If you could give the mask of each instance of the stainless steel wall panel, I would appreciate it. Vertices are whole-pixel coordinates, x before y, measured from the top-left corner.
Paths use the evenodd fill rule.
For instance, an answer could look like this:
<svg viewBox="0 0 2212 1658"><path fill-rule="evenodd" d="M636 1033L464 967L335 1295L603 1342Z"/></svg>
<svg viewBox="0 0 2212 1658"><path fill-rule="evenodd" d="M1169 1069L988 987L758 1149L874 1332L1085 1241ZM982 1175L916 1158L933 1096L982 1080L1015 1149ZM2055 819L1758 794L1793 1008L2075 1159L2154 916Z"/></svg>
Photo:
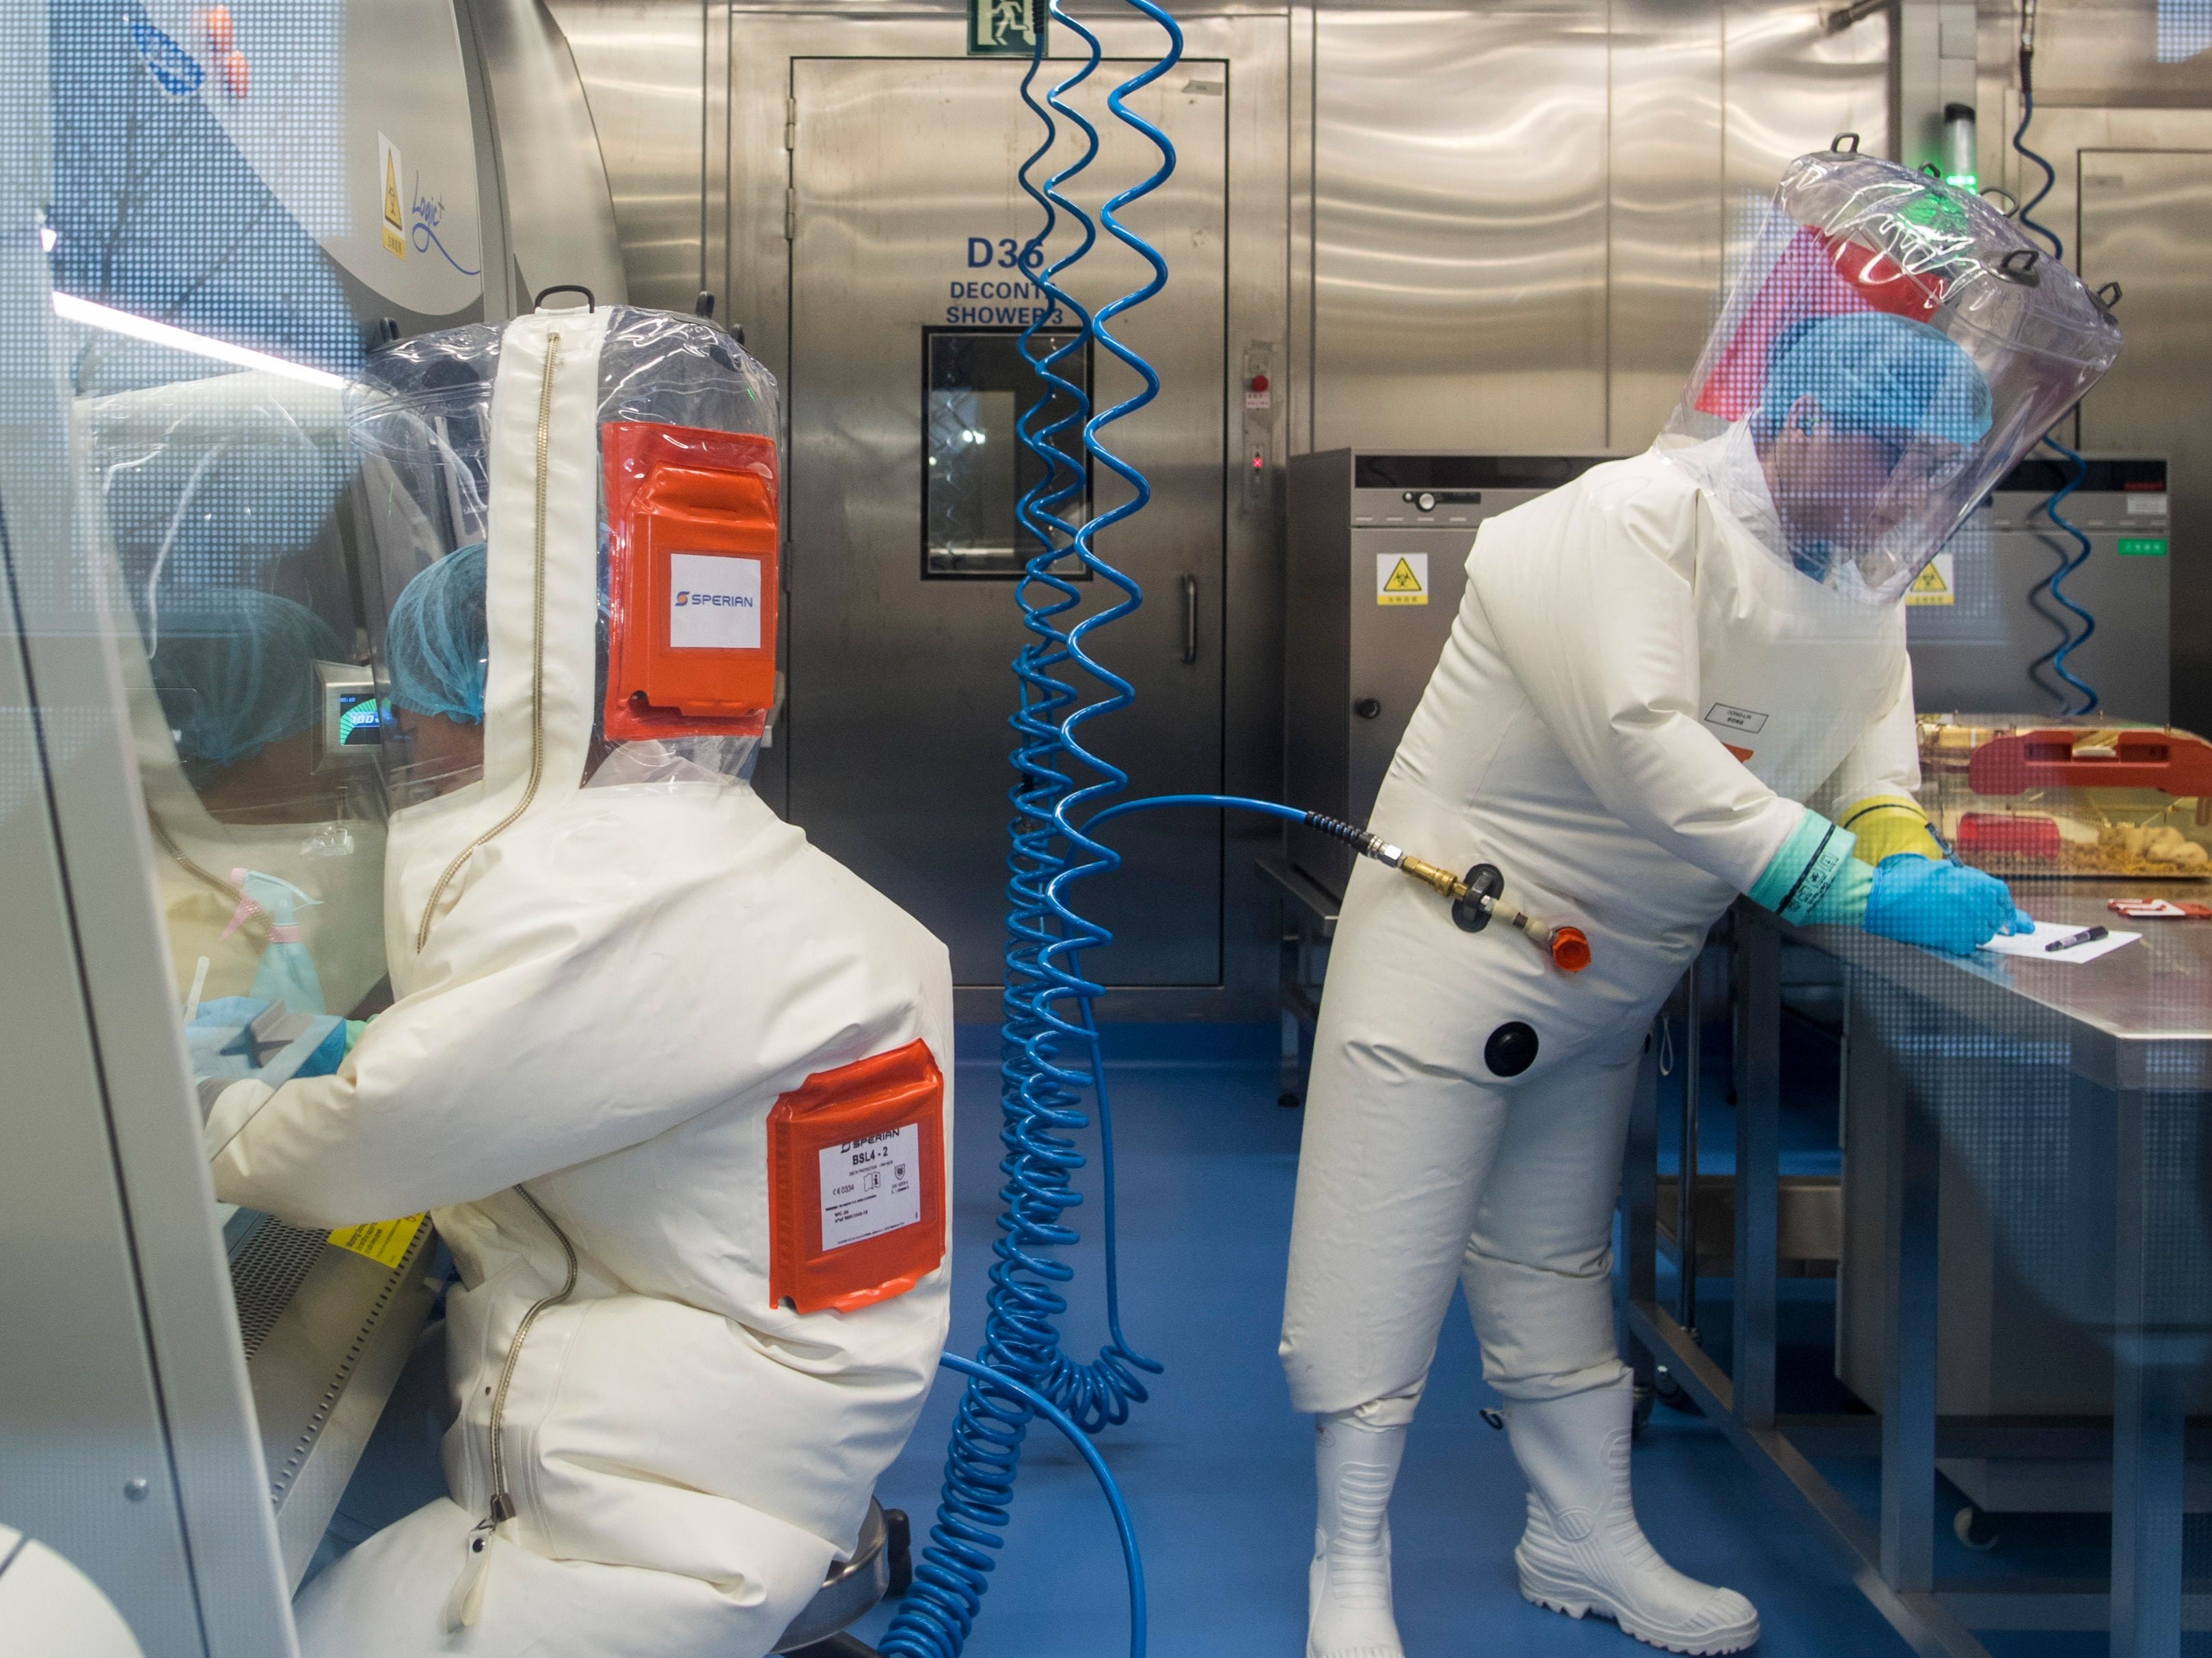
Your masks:
<svg viewBox="0 0 2212 1658"><path fill-rule="evenodd" d="M1313 449L1316 413L1312 370L1316 313L1315 283L1316 224L1315 177L1318 137L1315 107L1318 70L1316 8L1305 5L1292 7L1288 19L1289 58L1287 113L1289 355L1285 365L1285 452L1298 454Z"/></svg>
<svg viewBox="0 0 2212 1658"><path fill-rule="evenodd" d="M2212 308L2207 306L2206 271L2212 269L2212 151L2082 149L2078 151L2078 262L2083 279L2094 285L2118 280L2124 289L2119 310L2127 343L2113 369L2082 406L2081 440L2101 449L2125 446L2167 454L2170 465L2172 617L2169 701L2174 720L2194 731L2212 730L2212 575L2207 526L2212 526Z"/></svg>
<svg viewBox="0 0 2212 1658"><path fill-rule="evenodd" d="M532 294L557 282L581 283L592 288L602 304L627 299L626 276L599 138L568 40L543 0L462 0L473 26L489 86L517 311L528 309Z"/></svg>
<svg viewBox="0 0 2212 1658"><path fill-rule="evenodd" d="M1838 132L1856 131L1869 154L1887 154L1888 142L1887 24L1880 13L1835 35L1825 35L1818 8L1765 1L1725 7L1722 94L1726 112L1723 184L1729 210L1730 261L1741 252L1740 227L1748 222L1742 208L1769 197L1789 161L1826 147Z"/></svg>
<svg viewBox="0 0 2212 1658"><path fill-rule="evenodd" d="M568 38L599 137L632 302L689 312L701 288L710 287L703 244L706 88L721 66L709 63L708 18L727 14L694 0L551 0L555 15Z"/></svg>
<svg viewBox="0 0 2212 1658"><path fill-rule="evenodd" d="M2181 108L2212 106L2212 53L2201 52L2171 64L2157 61L2158 16L2173 0L2039 0L2037 12L2037 47L2034 73L2039 107ZM1984 78L1994 73L2000 86L2008 90L2015 86L2020 9L2019 0L1979 0L1978 54ZM1980 103L1985 151L1992 129L1987 112L1999 107L1999 100L1983 93ZM2013 130L2008 124L1997 135L2002 144Z"/></svg>
<svg viewBox="0 0 2212 1658"><path fill-rule="evenodd" d="M750 336L744 319L731 313L729 288L731 117L732 67L730 58L732 21L727 4L709 3L706 7L705 52L702 133L702 271L705 286L716 293L719 318Z"/></svg>
<svg viewBox="0 0 2212 1658"><path fill-rule="evenodd" d="M1720 181L1724 124L1722 99L1723 18L1720 10L1651 0L1616 0L1612 15L1608 161L1610 216L1607 447L1632 451L1647 446L1677 404L1710 325L1720 274L1723 216Z"/></svg>
<svg viewBox="0 0 2212 1658"><path fill-rule="evenodd" d="M1458 446L1486 451L1601 445L1606 418L1607 5L1594 0L1588 6L1471 11L1324 9L1317 14L1314 394L1316 446Z"/></svg>
<svg viewBox="0 0 2212 1658"><path fill-rule="evenodd" d="M1478 12L1338 5L1314 10L1313 243L1292 245L1297 284L1310 261L1314 307L1310 422L1298 426L1299 446L1451 444L1486 450L1644 446L1673 405L1714 312L1731 237L1792 159L1854 129L1873 151L1886 144L1887 23L1878 16L1832 38L1813 9L1768 0L1706 9L1640 0L1565 3Z"/></svg>
<svg viewBox="0 0 2212 1658"><path fill-rule="evenodd" d="M2124 450L2168 456L2171 501L2171 719L2188 729L2212 730L2212 446L2204 440L2207 385L2212 385L2212 351L2204 321L2203 270L2211 255L2203 191L2212 172L2212 109L2049 107L2039 98L2029 145L2052 162L2058 178L2036 216L2063 236L2069 260L2094 284L2117 277L2127 291L2118 309L2125 343L2115 369L2084 404L2069 434L2083 446L2109 453ZM1994 151L1985 137L1983 153L1995 163L1991 179L2015 194L2036 174L2012 153L2008 137L2018 122L2018 91L2000 74L1984 76L1984 131L1996 110L2002 137Z"/></svg>
<svg viewBox="0 0 2212 1658"><path fill-rule="evenodd" d="M1224 786L1228 792L1279 799L1283 790L1284 675L1283 470L1296 444L1297 404L1295 366L1308 355L1289 319L1291 161L1283 141L1291 118L1290 90L1295 38L1293 19L1276 14L1186 21L1228 65L1227 409L1234 419L1241 404L1243 350L1255 339L1283 343L1272 378L1289 406L1277 412L1275 475L1256 495L1232 485L1224 517L1218 631L1201 653L1221 683ZM1276 903L1258 861L1280 844L1273 823L1251 814L1235 814L1223 822L1221 1011L1243 1008L1261 1017L1273 1013L1279 933Z"/></svg>

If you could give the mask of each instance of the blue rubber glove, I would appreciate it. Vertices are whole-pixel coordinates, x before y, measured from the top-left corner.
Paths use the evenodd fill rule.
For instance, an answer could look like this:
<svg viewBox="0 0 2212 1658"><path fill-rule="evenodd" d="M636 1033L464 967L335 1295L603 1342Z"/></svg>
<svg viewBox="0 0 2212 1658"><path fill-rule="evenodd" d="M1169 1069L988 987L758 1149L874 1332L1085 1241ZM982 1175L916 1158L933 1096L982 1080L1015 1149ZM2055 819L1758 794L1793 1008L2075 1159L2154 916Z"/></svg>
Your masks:
<svg viewBox="0 0 2212 1658"><path fill-rule="evenodd" d="M2013 904L2007 884L1992 876L1957 864L1936 861L1904 852L1886 859L1874 872L1862 924L1869 932L1965 957L1995 935L2032 933L2035 923Z"/></svg>

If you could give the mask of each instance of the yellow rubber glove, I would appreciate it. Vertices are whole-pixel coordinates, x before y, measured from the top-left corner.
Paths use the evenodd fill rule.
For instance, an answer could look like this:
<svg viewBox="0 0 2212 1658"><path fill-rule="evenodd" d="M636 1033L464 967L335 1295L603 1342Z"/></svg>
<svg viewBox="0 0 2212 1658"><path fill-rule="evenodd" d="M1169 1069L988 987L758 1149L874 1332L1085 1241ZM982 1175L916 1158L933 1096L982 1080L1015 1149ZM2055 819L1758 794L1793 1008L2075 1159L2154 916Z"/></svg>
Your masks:
<svg viewBox="0 0 2212 1658"><path fill-rule="evenodd" d="M1860 800L1845 810L1838 817L1838 826L1854 832L1857 838L1853 854L1863 862L1878 866L1887 857L1908 853L1932 859L1941 859L1945 854L1929 829L1928 817L1909 795L1879 795Z"/></svg>

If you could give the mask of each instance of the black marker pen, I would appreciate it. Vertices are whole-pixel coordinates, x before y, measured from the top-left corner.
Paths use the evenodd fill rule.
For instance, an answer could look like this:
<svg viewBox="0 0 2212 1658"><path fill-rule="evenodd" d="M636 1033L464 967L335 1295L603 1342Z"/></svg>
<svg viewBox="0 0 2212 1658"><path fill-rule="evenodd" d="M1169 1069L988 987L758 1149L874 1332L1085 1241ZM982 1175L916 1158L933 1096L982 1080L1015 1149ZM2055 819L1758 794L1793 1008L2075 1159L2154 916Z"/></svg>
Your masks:
<svg viewBox="0 0 2212 1658"><path fill-rule="evenodd" d="M2085 930L2052 941L2043 946L2046 952L2055 952L2098 940L2108 936L2108 930L2104 926L2093 926Z"/></svg>

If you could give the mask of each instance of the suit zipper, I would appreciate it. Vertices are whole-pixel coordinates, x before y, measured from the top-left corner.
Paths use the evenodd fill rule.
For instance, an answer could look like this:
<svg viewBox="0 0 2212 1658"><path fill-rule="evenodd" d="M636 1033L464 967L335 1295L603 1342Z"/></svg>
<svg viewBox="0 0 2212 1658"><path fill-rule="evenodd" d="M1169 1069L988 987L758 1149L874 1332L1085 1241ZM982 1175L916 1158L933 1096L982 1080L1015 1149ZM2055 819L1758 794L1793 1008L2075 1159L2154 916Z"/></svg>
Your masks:
<svg viewBox="0 0 2212 1658"><path fill-rule="evenodd" d="M527 1335L541 1314L569 1300L579 1278L579 1260L574 1244L563 1230L526 1187L518 1183L514 1188L551 1231L562 1249L567 1266L560 1290L533 1303L525 1313L508 1346L494 1394L489 1420L490 1494L487 1515L474 1527L467 1540L468 1559L448 1599L444 1622L449 1633L476 1625L481 1610L490 1564L490 1542L505 1524L516 1517L519 1509L509 1490L503 1442L503 1418L511 1386Z"/></svg>
<svg viewBox="0 0 2212 1658"><path fill-rule="evenodd" d="M514 1517L517 1510L507 1485L502 1438L503 1418L507 1396L526 1339L539 1315L566 1302L574 1292L579 1276L578 1257L571 1240L536 1198L520 1184L514 1187L553 1233L564 1254L566 1267L563 1283L557 1291L534 1303L525 1313L511 1341L497 1382L489 1418L490 1471L491 1492L489 1524L494 1527Z"/></svg>
<svg viewBox="0 0 2212 1658"><path fill-rule="evenodd" d="M439 877L424 904L415 941L418 955L426 946L438 900L473 852L514 824L529 809L541 784L544 764L544 683L547 496L552 396L560 355L562 336L556 331L548 335L537 426L534 519L532 656L531 716L531 765L525 793L514 809L498 823L472 840L458 853Z"/></svg>
<svg viewBox="0 0 2212 1658"><path fill-rule="evenodd" d="M449 1633L476 1624L481 1612L490 1562L490 1541L518 1512L508 1484L502 1437L506 1403L525 1341L541 1314L569 1300L579 1278L578 1258L573 1242L538 1199L519 1183L514 1187L551 1231L562 1249L567 1268L560 1290L533 1303L520 1320L502 1364L489 1418L490 1495L487 1516L474 1527L467 1541L468 1559L448 1598L443 1621ZM546 519L552 397L559 363L561 334L548 334L536 434L533 550L533 593L530 771L524 794L511 812L463 848L443 871L424 905L415 942L418 954L426 945L438 900L473 852L514 823L532 805L543 778L544 741L544 694Z"/></svg>

